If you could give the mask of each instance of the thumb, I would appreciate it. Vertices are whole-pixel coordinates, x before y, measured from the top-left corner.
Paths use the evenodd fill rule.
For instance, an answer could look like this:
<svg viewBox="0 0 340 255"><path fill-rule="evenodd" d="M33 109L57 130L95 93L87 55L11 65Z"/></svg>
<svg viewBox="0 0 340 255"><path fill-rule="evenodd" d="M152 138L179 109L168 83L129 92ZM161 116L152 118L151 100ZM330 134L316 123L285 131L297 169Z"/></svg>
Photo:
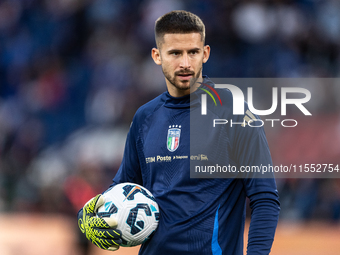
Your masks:
<svg viewBox="0 0 340 255"><path fill-rule="evenodd" d="M105 199L103 195L100 194L96 196L98 197L98 198L95 205L94 212L97 212L98 208L104 204L105 203Z"/></svg>
<svg viewBox="0 0 340 255"><path fill-rule="evenodd" d="M92 214L96 212L99 207L105 203L105 198L100 194L97 195L97 196L91 199L85 204L83 208L86 214Z"/></svg>

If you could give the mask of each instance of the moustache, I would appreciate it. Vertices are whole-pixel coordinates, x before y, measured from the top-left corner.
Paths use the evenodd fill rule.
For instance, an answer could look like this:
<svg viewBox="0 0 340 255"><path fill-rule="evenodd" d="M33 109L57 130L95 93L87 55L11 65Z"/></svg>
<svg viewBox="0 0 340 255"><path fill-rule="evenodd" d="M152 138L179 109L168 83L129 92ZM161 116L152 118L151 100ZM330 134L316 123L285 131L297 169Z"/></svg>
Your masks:
<svg viewBox="0 0 340 255"><path fill-rule="evenodd" d="M175 72L175 75L193 75L196 73L193 71L188 71L183 70Z"/></svg>

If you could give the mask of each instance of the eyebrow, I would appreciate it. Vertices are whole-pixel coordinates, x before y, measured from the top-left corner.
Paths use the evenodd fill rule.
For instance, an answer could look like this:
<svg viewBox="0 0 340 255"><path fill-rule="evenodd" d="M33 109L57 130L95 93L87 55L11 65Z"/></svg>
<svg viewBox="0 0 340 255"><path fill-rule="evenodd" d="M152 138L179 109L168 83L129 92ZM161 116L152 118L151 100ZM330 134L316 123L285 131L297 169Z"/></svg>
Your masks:
<svg viewBox="0 0 340 255"><path fill-rule="evenodd" d="M168 53L179 52L183 52L183 50L175 49L171 49L167 51ZM199 51L202 49L197 47L195 48L194 48L187 50L188 52L193 51Z"/></svg>

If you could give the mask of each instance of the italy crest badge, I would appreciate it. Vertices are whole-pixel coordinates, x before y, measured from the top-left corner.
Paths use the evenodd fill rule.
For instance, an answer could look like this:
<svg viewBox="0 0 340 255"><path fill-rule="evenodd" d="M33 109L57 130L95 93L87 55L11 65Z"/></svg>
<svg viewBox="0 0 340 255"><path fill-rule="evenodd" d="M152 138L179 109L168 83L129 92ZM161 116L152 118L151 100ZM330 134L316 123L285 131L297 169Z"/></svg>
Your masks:
<svg viewBox="0 0 340 255"><path fill-rule="evenodd" d="M181 130L181 126L179 125L170 125L168 130L167 141L167 149L171 152L175 151L178 147L179 146Z"/></svg>

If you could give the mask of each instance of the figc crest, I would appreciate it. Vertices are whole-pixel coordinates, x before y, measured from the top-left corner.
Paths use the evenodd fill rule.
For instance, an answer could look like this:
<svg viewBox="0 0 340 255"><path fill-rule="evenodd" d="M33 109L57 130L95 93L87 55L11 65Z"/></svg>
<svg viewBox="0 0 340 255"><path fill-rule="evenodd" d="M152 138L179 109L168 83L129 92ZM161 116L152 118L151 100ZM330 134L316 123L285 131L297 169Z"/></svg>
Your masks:
<svg viewBox="0 0 340 255"><path fill-rule="evenodd" d="M179 125L170 125L168 130L167 141L167 149L171 152L175 151L178 147L179 146L181 130L181 126Z"/></svg>

